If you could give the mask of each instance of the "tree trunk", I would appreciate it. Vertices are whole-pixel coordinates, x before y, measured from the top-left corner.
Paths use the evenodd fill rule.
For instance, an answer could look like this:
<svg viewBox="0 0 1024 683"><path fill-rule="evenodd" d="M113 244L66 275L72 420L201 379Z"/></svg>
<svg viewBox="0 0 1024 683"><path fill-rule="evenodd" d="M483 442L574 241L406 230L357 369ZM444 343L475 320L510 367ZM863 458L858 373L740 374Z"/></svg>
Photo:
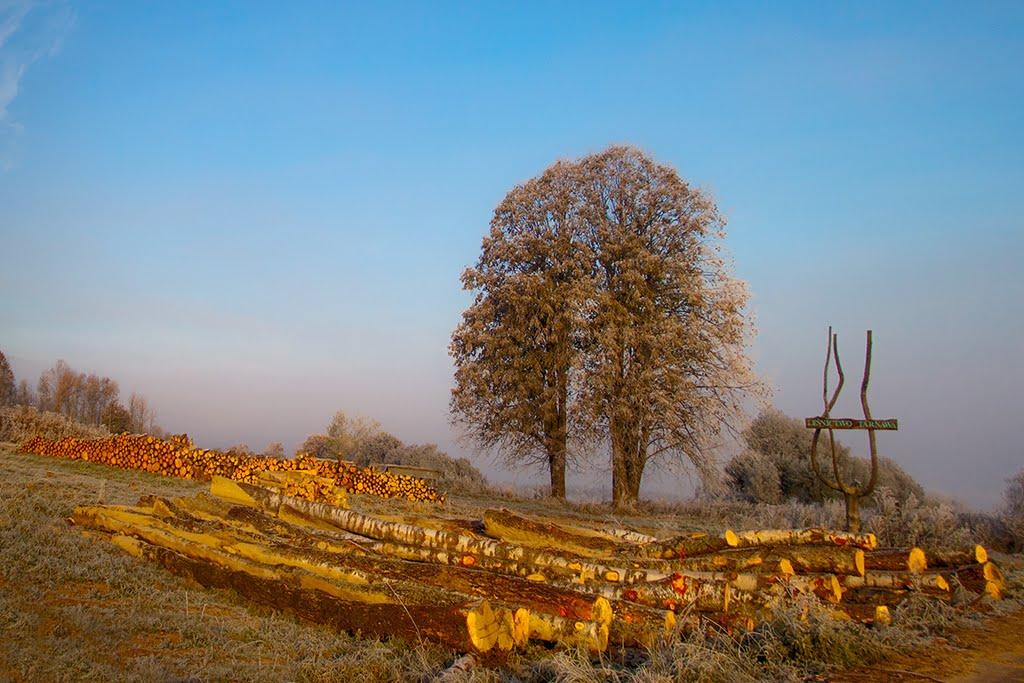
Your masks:
<svg viewBox="0 0 1024 683"><path fill-rule="evenodd" d="M562 443L558 443L553 440L549 440L548 452L550 475L550 496L559 500L566 500L566 445L563 438Z"/></svg>
<svg viewBox="0 0 1024 683"><path fill-rule="evenodd" d="M859 493L844 492L846 512L846 531L853 533L859 533L861 526L859 503Z"/></svg>

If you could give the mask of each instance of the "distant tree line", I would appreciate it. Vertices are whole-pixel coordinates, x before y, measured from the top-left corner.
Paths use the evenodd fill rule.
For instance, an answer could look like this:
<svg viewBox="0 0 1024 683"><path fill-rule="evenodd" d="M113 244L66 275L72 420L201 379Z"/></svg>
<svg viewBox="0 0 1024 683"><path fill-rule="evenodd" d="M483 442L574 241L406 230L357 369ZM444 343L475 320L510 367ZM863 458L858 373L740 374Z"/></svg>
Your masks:
<svg viewBox="0 0 1024 683"><path fill-rule="evenodd" d="M145 397L137 393L130 394L126 405L120 401L120 389L118 383L109 377L77 371L62 359L41 374L34 388L23 378L17 383L12 369L4 354L0 350L0 406L30 406L40 411L56 413L80 424L104 427L111 432L158 433L162 431L155 422L156 416Z"/></svg>

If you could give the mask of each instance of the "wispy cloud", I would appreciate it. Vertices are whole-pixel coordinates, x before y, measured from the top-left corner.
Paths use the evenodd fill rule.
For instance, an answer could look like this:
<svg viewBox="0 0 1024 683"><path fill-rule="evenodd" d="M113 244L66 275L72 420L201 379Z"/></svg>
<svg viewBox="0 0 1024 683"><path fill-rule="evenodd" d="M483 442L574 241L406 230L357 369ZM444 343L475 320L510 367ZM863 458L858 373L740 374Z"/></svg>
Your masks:
<svg viewBox="0 0 1024 683"><path fill-rule="evenodd" d="M66 0L0 0L0 168L9 169L13 163L12 156L15 141L23 126L12 117L9 108L18 95L22 81L30 67L39 60L57 55L74 23L76 12Z"/></svg>

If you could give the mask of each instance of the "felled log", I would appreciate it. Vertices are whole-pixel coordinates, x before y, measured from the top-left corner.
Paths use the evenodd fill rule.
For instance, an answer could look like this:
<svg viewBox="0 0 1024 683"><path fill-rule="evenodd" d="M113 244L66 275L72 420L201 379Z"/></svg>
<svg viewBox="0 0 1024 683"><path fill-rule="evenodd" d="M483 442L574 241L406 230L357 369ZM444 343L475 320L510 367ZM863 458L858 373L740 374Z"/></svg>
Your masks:
<svg viewBox="0 0 1024 683"><path fill-rule="evenodd" d="M838 619L855 621L866 625L881 626L888 626L891 622L891 614L888 605L882 605L855 603L850 604L844 603L841 607L833 608L832 616Z"/></svg>
<svg viewBox="0 0 1024 683"><path fill-rule="evenodd" d="M259 575L275 580L297 576L302 587L313 588L349 603L374 606L393 603L406 607L435 605L440 609L450 605L463 616L470 641L477 651L486 651L495 645L506 650L530 637L569 646L579 645L601 652L607 645L612 609L603 598L584 597L590 604L588 619L576 619L560 614L536 613L497 598L483 601L450 586L434 585L418 580L426 577L409 574L410 570L430 568L424 565L390 566L384 563L368 563L366 557L353 556L345 558L348 563L334 564L328 554L305 549L297 550L281 545L267 546L238 542L215 533L190 531L144 514L100 508L77 508L73 518L80 525L135 539L195 560ZM534 603L550 611L556 611L566 592L550 589L547 599ZM508 595L505 585L497 589L492 586L490 593L523 602L538 600L538 596ZM481 586L464 580L459 585L482 594ZM450 633L440 641L453 645ZM657 625L664 629L663 618Z"/></svg>
<svg viewBox="0 0 1024 683"><path fill-rule="evenodd" d="M596 530L597 532L612 538L635 544L644 544L654 542L658 540L655 536L653 536L628 529L623 529L612 527L602 527Z"/></svg>
<svg viewBox="0 0 1024 683"><path fill-rule="evenodd" d="M896 589L930 590L948 592L950 588L947 580L941 574L932 572L926 573L918 573L887 571L869 571L863 577L855 576L839 576L840 581L844 588L861 588L866 587Z"/></svg>
<svg viewBox="0 0 1024 683"><path fill-rule="evenodd" d="M292 566L332 579L344 579L373 586L386 581L389 591L398 588L409 591L409 599L416 599L416 590L421 586L450 590L469 596L490 598L492 602L503 602L578 620L595 620L594 596L508 576L490 574L458 567L398 561L350 552L339 555L317 547L315 539L300 539L296 529L286 543L276 543L270 539L260 539L262 543L238 537L233 528L187 518L182 510L172 519L147 519L137 513L101 508L81 508L75 512L75 521L112 531L141 535L145 541L154 542L148 527L180 536L187 542L212 545L249 559L270 564ZM606 613L609 608L603 598L598 598Z"/></svg>
<svg viewBox="0 0 1024 683"><path fill-rule="evenodd" d="M212 493L243 504L252 505L274 512L288 506L306 516L325 521L346 531L373 539L437 551L443 551L449 556L457 555L468 566L483 566L492 560L500 561L489 566L522 576L538 575L545 578L541 571L574 576L581 584L590 581L633 582L665 578L666 574L645 569L604 564L567 552L527 547L502 541L476 538L444 530L428 529L388 521L350 510L344 510L311 501L285 496L275 492L229 480L214 478L211 488Z"/></svg>
<svg viewBox="0 0 1024 683"><path fill-rule="evenodd" d="M811 528L800 530L756 530L739 532L735 534L736 540L735 547L805 545L830 545L854 547L864 550L873 550L877 545L877 539L873 533L857 533Z"/></svg>
<svg viewBox="0 0 1024 683"><path fill-rule="evenodd" d="M640 557L658 559L675 560L717 552L734 547L738 544L736 534L730 530L726 530L722 535L711 535L699 532L682 535L667 539L654 541L634 547L620 549L619 554L634 554Z"/></svg>
<svg viewBox="0 0 1024 683"><path fill-rule="evenodd" d="M569 551L585 557L603 558L634 546L623 542L613 541L599 536L583 534L553 523L537 521L512 512L506 509L489 509L484 512L483 519L486 533L493 538L538 547L549 547Z"/></svg>
<svg viewBox="0 0 1024 683"><path fill-rule="evenodd" d="M933 550L927 551L927 558L930 565L937 568L957 568L977 564L983 565L988 562L988 553L984 547L976 544L972 548L955 550Z"/></svg>
<svg viewBox="0 0 1024 683"><path fill-rule="evenodd" d="M260 531L286 540L279 545L265 538L266 547L228 546L229 551L251 556L253 552L261 561L301 567L333 579L337 570L351 572L370 583L386 581L388 586L401 586L408 582L454 591L470 596L487 598L496 606L507 605L510 612L519 605L528 608L538 621L550 617L608 625L616 644L649 645L665 635L666 611L645 610L637 606L578 591L575 585L560 587L505 575L489 573L463 567L400 561L389 555L380 555L363 544L349 544L328 534L303 528L271 517L255 509L238 506L224 506L206 520L190 519L188 498L177 502L154 499L153 510L163 523L188 531L201 531L213 539L232 543L239 532ZM605 638L602 631L588 628L586 632L598 644ZM568 626L556 620L551 627L557 633L565 633ZM175 516L169 519L159 514L162 508ZM207 502L196 506L205 511L212 509ZM573 642L582 642L579 636L574 636Z"/></svg>
<svg viewBox="0 0 1024 683"><path fill-rule="evenodd" d="M866 570L906 571L917 573L925 571L928 567L927 557L922 549L914 547L907 549L881 549L865 553L864 564Z"/></svg>
<svg viewBox="0 0 1024 683"><path fill-rule="evenodd" d="M1002 599L1005 586L1005 577L995 564L991 562L986 562L982 564L975 564L960 568L951 574L966 588L974 592L989 596L995 599Z"/></svg>
<svg viewBox="0 0 1024 683"><path fill-rule="evenodd" d="M704 612L724 612L728 610L732 591L728 580L700 580L677 575L666 579L625 585L609 584L600 584L588 587L588 591L598 594L610 600L624 601L677 612L693 610Z"/></svg>
<svg viewBox="0 0 1024 683"><path fill-rule="evenodd" d="M721 552L682 559L675 563L679 568L702 571L760 571L766 571L770 573L829 573L863 575L865 558L863 550L850 547L797 545L758 547L727 550ZM785 569L779 568L782 560L786 560Z"/></svg>
<svg viewBox="0 0 1024 683"><path fill-rule="evenodd" d="M864 586L859 588L849 588L843 593L842 602L844 606L849 604L896 606L914 595L921 595L920 591L903 588L885 588ZM928 599L946 602L950 600L950 593L935 590L928 593Z"/></svg>
<svg viewBox="0 0 1024 683"><path fill-rule="evenodd" d="M403 604L383 595L378 602L353 601L342 598L333 593L325 582L313 580L300 570L273 568L215 551L209 551L216 560L189 556L124 535L115 535L112 539L118 546L134 555L156 562L173 573L189 578L206 587L231 589L256 602L287 611L307 620L332 626L340 630L383 638L400 637L411 642L427 639L444 644L460 652L486 652L496 648L508 650L515 644L515 636L504 614L497 615L485 601L459 603L448 598L433 604Z"/></svg>

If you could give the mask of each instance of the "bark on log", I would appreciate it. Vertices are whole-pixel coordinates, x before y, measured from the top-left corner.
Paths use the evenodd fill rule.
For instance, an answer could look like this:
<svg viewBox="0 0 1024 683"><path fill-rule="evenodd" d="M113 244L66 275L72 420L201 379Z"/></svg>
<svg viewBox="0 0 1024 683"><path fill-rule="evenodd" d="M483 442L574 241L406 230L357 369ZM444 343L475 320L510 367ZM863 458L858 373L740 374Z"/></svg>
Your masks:
<svg viewBox="0 0 1024 683"><path fill-rule="evenodd" d="M1005 586L1005 577L995 564L991 562L980 564L975 564L960 568L950 574L966 588L974 592L989 596L995 599L1002 599Z"/></svg>
<svg viewBox="0 0 1024 683"><path fill-rule="evenodd" d="M629 554L645 558L673 560L683 559L694 556L718 552L738 546L737 537L731 530L727 530L723 535L711 535L703 533L694 533L682 535L667 539L650 542L633 548L622 549L618 554L623 555Z"/></svg>
<svg viewBox="0 0 1024 683"><path fill-rule="evenodd" d="M673 564L683 569L702 571L766 571L770 573L827 573L863 575L865 555L862 549L834 546L798 546L772 546L737 549L680 560ZM779 570L782 559L787 561L787 570Z"/></svg>
<svg viewBox="0 0 1024 683"><path fill-rule="evenodd" d="M907 549L897 549L891 548L875 550L865 554L865 568L870 571L879 570L917 573L924 572L928 567L927 557L922 549L914 547Z"/></svg>
<svg viewBox="0 0 1024 683"><path fill-rule="evenodd" d="M611 527L601 527L598 532L607 536L630 543L637 544L645 544L658 541L657 537L628 529L622 529Z"/></svg>
<svg viewBox="0 0 1024 683"><path fill-rule="evenodd" d="M923 595L920 591L902 588L860 587L862 588L849 588L843 593L842 604L863 604L895 606L914 595ZM951 599L950 593L933 590L927 592L928 600L936 600L947 602Z"/></svg>
<svg viewBox="0 0 1024 683"><path fill-rule="evenodd" d="M583 646L593 651L602 651L607 647L611 609L602 597L597 600L605 605L598 615L601 621L575 619L557 615L537 613L498 601L481 600L452 589L435 587L404 576L385 576L349 566L335 566L314 551L299 552L280 547L264 547L246 543L233 543L214 534L190 532L143 514L117 510L104 512L103 508L77 508L74 517L76 523L105 531L183 556L189 559L251 574L273 581L298 577L302 588L313 588L348 603L375 606L395 604L406 610L446 609L462 615L469 641L475 650L485 652L495 646L503 650L526 643L525 638L530 637L567 646ZM458 643L449 632L441 641L450 644ZM491 604L501 607L492 611ZM390 569L377 565L378 570Z"/></svg>
<svg viewBox="0 0 1024 683"><path fill-rule="evenodd" d="M411 594L421 585L458 593L466 596L487 598L493 605L506 607L511 614L519 606L527 607L537 620L545 621L548 616L575 622L593 622L611 627L617 644L647 645L664 636L667 621L664 611L652 611L571 589L461 567L400 561L363 552L354 546L342 544L339 554L332 553L323 536L271 518L252 508L228 507L224 521L205 521L189 517L186 507L157 499L153 508L167 510L176 516L145 520L130 511L116 511L113 516L132 524L132 534L149 538L147 526L171 533L181 531L189 542L207 541L212 544L223 543L225 551L268 564L294 566L336 581L340 578L363 581L372 586L384 582L388 589ZM266 545L235 543L238 528L229 523L232 518L248 529L268 529L276 535L286 537L286 543L275 543L269 538L262 539ZM573 643L590 642L596 648L606 637L605 632L597 628L573 626ZM76 514L80 522L97 524L84 509ZM551 623L555 633L567 633L569 627L559 621ZM129 530L108 519L104 519L108 529ZM189 533L203 533L200 540Z"/></svg>
<svg viewBox="0 0 1024 683"><path fill-rule="evenodd" d="M899 589L928 590L949 592L949 583L941 574L932 572L924 573L919 573L884 571L869 571L863 577L851 576L843 576L839 577L844 588L861 588L865 587Z"/></svg>
<svg viewBox="0 0 1024 683"><path fill-rule="evenodd" d="M461 652L486 652L498 646L498 633L503 626L490 608L483 603L400 604L393 600L374 602L352 602L325 590L321 582L299 570L272 569L256 563L229 556L218 557L219 561L183 555L168 548L147 543L131 536L113 536L115 544L134 555L156 562L173 573L189 578L206 587L229 588L256 602L290 612L303 619L332 626L340 630L383 638L398 637L414 643L427 639L441 643ZM512 643L512 636L508 634L503 642Z"/></svg>
<svg viewBox="0 0 1024 683"><path fill-rule="evenodd" d="M164 545L169 542L162 535L157 537L150 529L180 537L185 542L209 545L263 564L292 566L321 575L328 579L352 581L375 587L385 581L388 590L399 589L405 599L416 599L416 592L423 585L463 595L488 598L494 603L507 603L578 620L594 620L594 596L508 576L496 575L459 567L399 561L350 552L339 555L318 549L316 539L291 536L286 544L264 538L257 540L239 538L231 527L197 527L198 520L189 520L181 510L173 519L148 519L137 513L107 510L103 508L79 508L74 517L81 524L138 536L149 542Z"/></svg>
<svg viewBox="0 0 1024 683"><path fill-rule="evenodd" d="M554 548L568 551L582 556L594 558L604 558L615 553L629 550L635 547L630 544L606 539L599 536L579 534L557 524L537 521L517 514L505 509L489 509L484 512L483 518L486 534L493 538L534 547Z"/></svg>
<svg viewBox="0 0 1024 683"><path fill-rule="evenodd" d="M792 545L830 545L854 547L864 550L873 550L877 545L877 539L873 533L855 533L812 528L800 530L753 530L736 533L737 547Z"/></svg>
<svg viewBox="0 0 1024 683"><path fill-rule="evenodd" d="M663 579L667 574L638 567L622 566L626 561L619 559L619 566L598 563L571 553L530 548L506 542L476 538L443 530L427 529L391 522L350 510L344 510L324 504L282 495L278 493L233 481L215 478L211 490L214 494L239 503L261 508L275 513L283 507L290 507L306 516L328 522L343 530L373 539L445 552L450 556L469 557L480 560L480 566L492 559L501 560L497 565L524 577L544 572L574 576L581 584L592 581L631 582Z"/></svg>
<svg viewBox="0 0 1024 683"><path fill-rule="evenodd" d="M931 566L937 568L957 568L977 564L985 564L988 560L988 552L982 545L975 545L971 548L956 550L938 550L926 552L928 561Z"/></svg>

